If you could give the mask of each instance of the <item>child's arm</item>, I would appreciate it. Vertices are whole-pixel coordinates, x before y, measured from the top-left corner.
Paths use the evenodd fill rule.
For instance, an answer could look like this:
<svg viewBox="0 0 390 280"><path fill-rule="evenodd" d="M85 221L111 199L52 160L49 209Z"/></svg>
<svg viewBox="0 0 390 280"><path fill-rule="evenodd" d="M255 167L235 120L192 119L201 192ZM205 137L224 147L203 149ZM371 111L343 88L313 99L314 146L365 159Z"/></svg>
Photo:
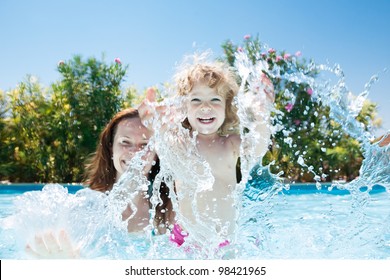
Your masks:
<svg viewBox="0 0 390 280"><path fill-rule="evenodd" d="M252 93L251 100L251 105L248 109L249 113L253 119L253 125L252 129L254 129L255 133L258 138L254 151L256 158L260 159L264 156L268 149L270 142L271 138L270 115L273 105L275 99L274 94L274 88L272 83L270 79L263 73L261 83L262 81L263 87L256 93Z"/></svg>

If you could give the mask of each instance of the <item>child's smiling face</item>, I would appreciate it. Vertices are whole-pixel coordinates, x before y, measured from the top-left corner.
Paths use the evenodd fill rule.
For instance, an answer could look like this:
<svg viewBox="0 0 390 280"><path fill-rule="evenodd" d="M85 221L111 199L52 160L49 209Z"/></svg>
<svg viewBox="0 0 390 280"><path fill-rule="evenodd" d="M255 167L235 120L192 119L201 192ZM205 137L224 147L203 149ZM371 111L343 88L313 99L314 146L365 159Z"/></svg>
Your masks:
<svg viewBox="0 0 390 280"><path fill-rule="evenodd" d="M224 96L217 94L216 89L210 87L202 83L196 83L188 95L187 106L188 110L187 114L188 120L193 130L197 131L201 134L207 135L217 133L218 129L221 127L225 120L225 115L226 101Z"/></svg>

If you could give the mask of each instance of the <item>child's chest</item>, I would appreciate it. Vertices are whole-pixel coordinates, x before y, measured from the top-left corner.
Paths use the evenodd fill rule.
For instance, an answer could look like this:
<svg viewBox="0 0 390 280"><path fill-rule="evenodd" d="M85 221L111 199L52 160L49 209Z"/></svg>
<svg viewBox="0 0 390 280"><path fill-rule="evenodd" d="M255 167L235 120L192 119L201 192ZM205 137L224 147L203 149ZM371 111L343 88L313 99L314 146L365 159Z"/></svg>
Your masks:
<svg viewBox="0 0 390 280"><path fill-rule="evenodd" d="M203 159L207 161L215 178L215 179L219 180L236 181L236 166L238 158L238 152L236 148L230 143L223 142L221 143L214 143L208 144L202 143L198 146L198 150Z"/></svg>

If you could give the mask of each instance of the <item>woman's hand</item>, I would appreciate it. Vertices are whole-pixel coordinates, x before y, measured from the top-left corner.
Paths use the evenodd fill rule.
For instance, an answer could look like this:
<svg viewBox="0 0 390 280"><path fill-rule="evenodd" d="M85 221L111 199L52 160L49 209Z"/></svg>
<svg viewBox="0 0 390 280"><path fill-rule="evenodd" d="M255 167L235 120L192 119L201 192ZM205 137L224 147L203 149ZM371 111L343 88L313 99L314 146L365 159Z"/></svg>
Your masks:
<svg viewBox="0 0 390 280"><path fill-rule="evenodd" d="M79 258L80 254L79 249L73 247L73 245L67 233L63 230L61 230L56 238L55 234L52 230L41 235L36 235L34 241L34 245L27 244L25 248L26 253L32 257L38 259L70 259Z"/></svg>

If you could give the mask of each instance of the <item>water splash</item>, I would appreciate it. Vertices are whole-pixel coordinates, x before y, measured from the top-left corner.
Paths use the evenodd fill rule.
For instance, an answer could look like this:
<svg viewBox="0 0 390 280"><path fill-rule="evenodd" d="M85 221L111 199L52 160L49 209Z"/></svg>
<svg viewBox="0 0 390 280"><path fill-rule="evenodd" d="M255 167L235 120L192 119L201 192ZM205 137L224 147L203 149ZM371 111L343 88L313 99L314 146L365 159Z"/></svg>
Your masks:
<svg viewBox="0 0 390 280"><path fill-rule="evenodd" d="M309 68L320 74L334 74L337 82L325 81L319 81L299 71L293 71L282 75L280 69L275 69L268 74L274 78L300 84L308 84L314 91L313 99L330 108L330 116L335 122L339 123L345 132L358 141L363 152L364 158L358 178L349 183L342 185L335 183L329 188L336 187L347 190L351 195L350 207L344 227L340 227L330 224L329 240L311 240L309 245L319 250L313 255L307 254L302 257L317 257L318 252L326 252L332 257L351 257L359 251L357 248L367 248L368 244L375 248L379 239L383 245L382 231L375 233L367 223L367 217L366 212L371 202L371 197L369 193L375 185L381 185L389 192L390 174L390 158L389 147L381 147L377 144L371 144L373 136L356 118L362 108L371 87L378 80L378 76L373 76L361 94L354 96L347 88L344 77L344 73L339 65L332 67L325 65L317 65L313 63ZM271 202L274 198L272 189L279 190L287 187L276 182L267 185L267 178L271 176L274 181L281 178L271 175L260 180L267 186L254 187L252 183L248 183L250 196L244 196L244 207L241 214L241 228L245 230L248 240L252 240L253 247L250 256L262 255L266 256L277 249L278 240L286 240L286 236L273 236L273 225L270 221L275 207ZM247 80L256 67L250 64L249 60L245 54L241 53L237 56L237 68L242 80ZM320 179L327 177L322 174L315 174L313 166L307 166L304 158L298 149L295 153L298 157L297 163L314 174L314 178L317 182L317 189L321 189ZM274 128L287 130L278 120L278 116L284 113L275 110ZM298 228L290 241L305 244L306 240L293 240L304 232ZM285 97L289 100L290 104L294 104L295 98L290 92L285 93ZM288 256L288 247L283 243L283 253L279 256ZM331 211L324 216L333 222L334 213ZM292 250L295 257L300 255L299 250L303 247L299 247ZM292 137L285 139L293 148ZM328 248L335 248L339 248L336 253L328 251ZM388 224L384 227L388 233ZM290 69L294 69L294 65L290 65ZM241 115L240 120L246 120ZM385 218L390 213L384 213ZM253 162L248 165L253 167ZM251 88L251 81L248 86ZM258 170L262 171L259 166ZM289 135L288 131L285 135Z"/></svg>
<svg viewBox="0 0 390 280"><path fill-rule="evenodd" d="M74 195L59 185L46 185L41 192L26 192L15 201L15 213L2 221L2 243L17 249L9 253L11 258L25 258L24 245L34 239L33 235L49 228L55 230L66 229L86 258L136 259L273 258L390 258L390 215L388 208L379 214L373 209L389 202L390 184L390 148L370 143L374 136L355 119L369 94L371 86L379 79L375 75L366 85L362 94L354 96L347 88L343 71L339 65L331 66L311 63L306 71L296 67L292 59L289 72L282 71L278 66L269 71L265 62L258 56L258 63L252 64L245 52L238 52L236 59L236 67L241 78L241 87L235 103L238 107L244 147L241 151L242 182L238 185L235 196L237 216L237 228L234 240L231 245L219 249L214 245L220 243L219 232L210 231L207 220L197 209L197 197L214 184L209 165L198 154L196 148L196 135L191 136L180 125L184 118L184 112L176 112L176 119L172 122L156 115L152 123L157 132L148 145L147 149L158 149L160 158L161 170L152 187L151 202L155 207L161 200L158 189L160 181L164 181L170 189L174 210L179 209L178 201L181 195L194 195L192 207L197 224L192 223L177 210L177 218L191 234L181 248L169 241L168 235L153 236L152 219L145 231L138 234L127 234L127 224L133 217L123 222L120 213L129 203L132 210L137 211L132 199L136 190L147 190L150 186L143 172L146 165L142 158L147 151L137 153L129 165L129 171L123 175L110 193L102 194L86 189ZM285 183L282 172L272 175L271 168L275 162L263 167L260 160L252 157L252 149L261 138L253 133L251 115L247 113L247 95L261 90L260 76L265 70L271 78L282 80L281 84L291 82L308 85L313 91L312 100L330 108L330 118L341 125L343 131L359 142L364 158L358 178L346 184L334 183L325 191L320 181L328 176L317 171L322 169L307 164L303 147L298 147L291 136L291 128L283 126L279 118L284 112L273 109L272 128L273 135L280 130L285 137L284 141L291 149L295 149L297 163L315 176L317 194L284 195L291 189L290 183ZM173 179L191 182L195 188L176 194ZM161 105L169 107L181 107L183 100L172 98L171 92L163 92L166 97ZM336 203L331 191L344 190L349 194ZM289 104L295 104L296 96L287 90L282 93ZM377 185L383 186L387 191L375 196L371 194ZM167 129L172 133L159 133L161 125L177 124ZM312 70L326 77L314 78L307 74ZM323 153L329 147L321 146ZM166 143L176 142L168 147ZM151 217L155 214L152 206ZM332 79L324 78L332 75Z"/></svg>

